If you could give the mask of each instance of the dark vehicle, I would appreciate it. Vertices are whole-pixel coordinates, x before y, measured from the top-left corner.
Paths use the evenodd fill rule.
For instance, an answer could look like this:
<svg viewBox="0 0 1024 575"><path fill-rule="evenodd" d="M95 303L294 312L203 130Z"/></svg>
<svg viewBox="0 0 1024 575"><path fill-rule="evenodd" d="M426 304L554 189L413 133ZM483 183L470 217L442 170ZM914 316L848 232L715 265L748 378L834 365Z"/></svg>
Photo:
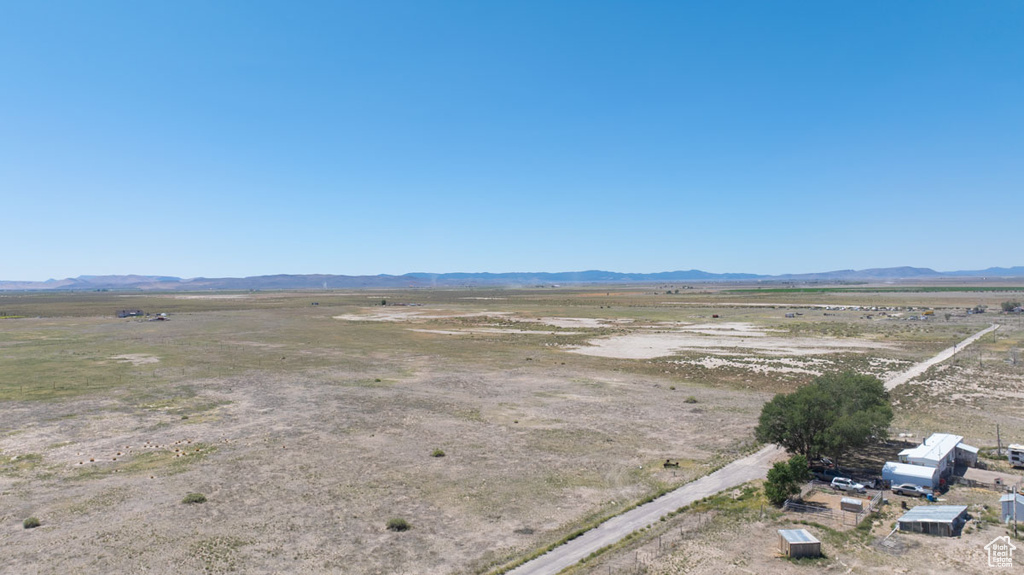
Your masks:
<svg viewBox="0 0 1024 575"><path fill-rule="evenodd" d="M817 479L826 482L831 482L832 478L844 476L836 469L822 466L812 466L811 471L812 475Z"/></svg>

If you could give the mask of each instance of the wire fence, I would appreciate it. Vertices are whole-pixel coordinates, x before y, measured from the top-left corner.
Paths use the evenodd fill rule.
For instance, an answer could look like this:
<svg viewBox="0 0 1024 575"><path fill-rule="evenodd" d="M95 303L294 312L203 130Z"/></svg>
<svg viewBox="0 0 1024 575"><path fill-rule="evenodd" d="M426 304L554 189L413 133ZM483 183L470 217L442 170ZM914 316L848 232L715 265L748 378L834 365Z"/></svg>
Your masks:
<svg viewBox="0 0 1024 575"><path fill-rule="evenodd" d="M788 499L784 502L783 511L791 511L800 513L811 514L819 518L831 520L835 519L835 514L834 510L828 507L804 504L795 502Z"/></svg>
<svg viewBox="0 0 1024 575"><path fill-rule="evenodd" d="M881 507L882 501L883 491L879 491L870 499L869 506L870 511L877 511Z"/></svg>

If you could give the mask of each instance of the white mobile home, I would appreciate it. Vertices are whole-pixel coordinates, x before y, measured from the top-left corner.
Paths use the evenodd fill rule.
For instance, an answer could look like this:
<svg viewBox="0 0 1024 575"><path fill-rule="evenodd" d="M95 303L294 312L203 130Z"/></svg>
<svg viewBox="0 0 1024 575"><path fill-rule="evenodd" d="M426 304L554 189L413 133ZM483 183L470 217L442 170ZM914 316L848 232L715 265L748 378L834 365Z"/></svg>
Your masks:
<svg viewBox="0 0 1024 575"><path fill-rule="evenodd" d="M951 474L958 461L966 465L974 465L977 461L977 448L964 444L962 436L942 433L934 433L922 442L919 446L903 450L899 454L900 463L939 469L939 477L945 477Z"/></svg>
<svg viewBox="0 0 1024 575"><path fill-rule="evenodd" d="M909 483L930 489L934 489L939 486L940 476L939 468L934 467L928 467L895 462L886 462L882 471L882 479L894 485Z"/></svg>

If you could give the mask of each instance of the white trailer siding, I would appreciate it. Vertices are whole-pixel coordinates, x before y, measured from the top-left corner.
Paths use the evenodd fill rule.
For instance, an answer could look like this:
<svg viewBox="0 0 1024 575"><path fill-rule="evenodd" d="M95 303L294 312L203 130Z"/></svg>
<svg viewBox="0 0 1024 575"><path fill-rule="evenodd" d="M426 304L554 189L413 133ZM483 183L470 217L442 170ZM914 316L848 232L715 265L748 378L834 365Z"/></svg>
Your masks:
<svg viewBox="0 0 1024 575"><path fill-rule="evenodd" d="M882 475L882 479L889 482L890 485L896 485L905 483L909 483L930 489L935 489L939 484L940 476L940 472L939 468L893 462L888 462L883 466Z"/></svg>
<svg viewBox="0 0 1024 575"><path fill-rule="evenodd" d="M1011 465L1015 467L1024 467L1024 445L1014 444L1010 444L1007 449L1008 459Z"/></svg>

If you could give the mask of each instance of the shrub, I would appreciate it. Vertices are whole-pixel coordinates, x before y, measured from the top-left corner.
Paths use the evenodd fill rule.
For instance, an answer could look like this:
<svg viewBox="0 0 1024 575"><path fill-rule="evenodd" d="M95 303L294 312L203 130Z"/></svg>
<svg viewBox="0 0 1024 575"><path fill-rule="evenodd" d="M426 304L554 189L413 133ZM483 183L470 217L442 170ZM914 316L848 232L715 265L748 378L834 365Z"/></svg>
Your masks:
<svg viewBox="0 0 1024 575"><path fill-rule="evenodd" d="M800 493L800 484L809 480L811 476L808 463L805 457L801 455L793 455L788 462L776 462L768 472L764 488L767 499L773 504L779 506L783 504L785 500Z"/></svg>
<svg viewBox="0 0 1024 575"><path fill-rule="evenodd" d="M204 494L198 493L189 493L183 498L182 503L187 504L193 504L206 503L206 498Z"/></svg>
<svg viewBox="0 0 1024 575"><path fill-rule="evenodd" d="M858 531L864 534L869 534L873 527L874 522L879 519L880 519L880 515L876 512L872 512L865 517L856 527Z"/></svg>
<svg viewBox="0 0 1024 575"><path fill-rule="evenodd" d="M687 397L684 401L684 403L693 404L697 403L698 401L696 397L691 395Z"/></svg>
<svg viewBox="0 0 1024 575"><path fill-rule="evenodd" d="M401 532L409 530L411 527L405 519L401 518L392 518L387 521L387 529L391 531Z"/></svg>
<svg viewBox="0 0 1024 575"><path fill-rule="evenodd" d="M446 455L444 451L442 449L438 448L433 450L431 454L431 456L436 458L443 457Z"/></svg>
<svg viewBox="0 0 1024 575"><path fill-rule="evenodd" d="M29 517L23 521L23 525L24 529L30 529L38 527L42 524L39 519L35 517Z"/></svg>

